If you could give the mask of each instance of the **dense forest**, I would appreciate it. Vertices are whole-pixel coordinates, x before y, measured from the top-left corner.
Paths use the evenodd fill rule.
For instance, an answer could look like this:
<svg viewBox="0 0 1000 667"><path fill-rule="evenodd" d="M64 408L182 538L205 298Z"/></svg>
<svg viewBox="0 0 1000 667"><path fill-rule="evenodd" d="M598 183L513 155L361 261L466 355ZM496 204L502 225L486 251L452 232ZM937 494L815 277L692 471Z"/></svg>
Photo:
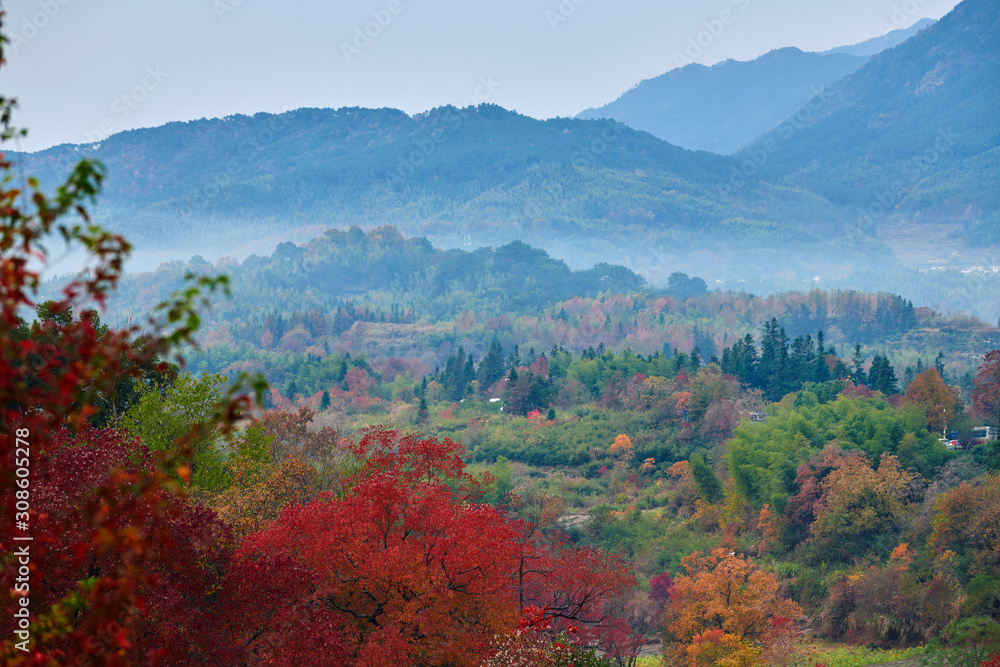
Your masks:
<svg viewBox="0 0 1000 667"><path fill-rule="evenodd" d="M159 654L166 665L207 661L302 664L305 645L350 664L517 664L513 656L540 651L548 664L636 665L642 654L659 653L668 664L806 664L845 664L817 638L947 662L997 633L999 574L993 532L1000 450L984 429L1000 412L1000 330L972 318L941 315L894 294L817 290L768 296L710 290L705 280L675 271L660 289L623 267L606 264L579 271L524 243L474 250L443 250L386 226L366 232L331 230L306 245L281 244L271 256L212 265L199 258L119 279L109 312L100 317L63 296L19 317L4 349L29 395L44 401L53 377L92 358L92 378L62 402L78 424L50 440L41 510L70 522L49 498L90 499L75 470L106 490L117 484L107 471L122 464L135 479L188 479L166 515L150 514L144 566L108 552L88 567L139 586L125 623L136 642L106 655ZM99 620L101 589L82 586L84 562L74 558L54 591L93 600L57 649L71 654ZM226 387L256 376L260 405L233 413ZM160 318L120 339L108 322L146 311ZM159 361L169 334L196 373ZM721 603L711 591L736 576L748 597ZM250 417L238 430L201 425L237 413ZM115 521L134 521L131 505L115 506ZM206 310L202 290L229 291ZM28 402L11 394L5 405L18 414ZM699 614L703 605L722 605L714 621ZM180 634L173 629L179 615L191 619ZM89 343L64 348L75 334ZM153 577L174 581L152 589ZM754 609L754 625L738 625Z"/></svg>
<svg viewBox="0 0 1000 667"><path fill-rule="evenodd" d="M505 348L564 349L578 354L587 349L628 349L639 356L697 350L703 362L717 357L727 372L753 383L754 369L733 370L727 354L739 354L738 345L773 319L785 340L773 341L794 364L814 364L820 353L812 337L822 330L828 343L844 352L860 343L869 359L876 353L891 360L903 380L944 350L957 381L969 391L972 371L999 335L995 328L967 317L946 317L892 294L817 290L760 297L748 293L710 291L704 280L674 271L659 289L624 267L605 264L574 272L563 262L521 242L473 251L436 249L424 238L404 238L395 228L381 227L366 233L355 227L345 232L332 229L305 245L281 244L270 257L252 257L241 263L222 261L214 267L200 259L163 265L154 273L128 275L111 304L111 317L133 319L184 285L187 272L227 273L232 299L219 299L203 317L202 349L191 357L201 370L227 373L254 368L287 396L293 380L295 393L311 395L345 379L340 370L344 356L369 358L373 364L398 364L427 369L441 366L458 347L480 360L495 340ZM282 305L271 309L258 308L261 301ZM781 377L768 367L758 373ZM774 388L768 397L781 398Z"/></svg>

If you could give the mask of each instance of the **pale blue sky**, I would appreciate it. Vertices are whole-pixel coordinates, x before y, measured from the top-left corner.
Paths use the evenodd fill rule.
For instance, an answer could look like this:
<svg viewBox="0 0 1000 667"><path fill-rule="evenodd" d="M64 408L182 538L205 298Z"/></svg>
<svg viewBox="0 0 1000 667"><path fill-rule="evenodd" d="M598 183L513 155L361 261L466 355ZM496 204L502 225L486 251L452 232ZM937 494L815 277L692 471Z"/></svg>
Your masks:
<svg viewBox="0 0 1000 667"><path fill-rule="evenodd" d="M315 106L396 107L413 114L439 105L487 101L539 118L570 115L614 99L640 80L658 75L689 59L708 65L730 58L747 60L784 45L817 51L861 41L927 17L938 19L958 3L954 0L493 0L357 0L348 2L233 0L15 0L1 3L7 13L5 29L15 42L7 48L7 64L0 74L0 92L18 97L22 108L15 120L32 131L23 149L34 150L63 142L82 143L117 131L179 120Z"/></svg>

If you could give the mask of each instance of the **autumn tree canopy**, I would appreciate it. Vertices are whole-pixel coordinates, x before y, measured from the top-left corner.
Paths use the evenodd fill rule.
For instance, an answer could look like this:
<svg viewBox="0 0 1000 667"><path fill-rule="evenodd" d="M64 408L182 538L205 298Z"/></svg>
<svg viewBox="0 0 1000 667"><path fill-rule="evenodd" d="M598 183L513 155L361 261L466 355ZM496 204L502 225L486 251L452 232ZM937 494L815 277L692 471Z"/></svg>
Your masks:
<svg viewBox="0 0 1000 667"><path fill-rule="evenodd" d="M716 548L709 554L697 552L681 560L687 575L674 578L669 604L663 612L664 656L671 665L696 667L713 664L726 657L741 659L730 664L760 664L760 657L776 617L795 619L803 613L796 603L780 596L775 577L758 569L752 560L723 548Z"/></svg>
<svg viewBox="0 0 1000 667"><path fill-rule="evenodd" d="M629 591L635 581L620 560L590 549L574 548L551 540L534 526L510 519L498 508L474 502L483 494L479 482L464 471L460 444L374 428L351 449L360 467L347 478L342 498L326 492L307 504L287 506L275 523L243 543L242 558L252 559L279 554L288 556L318 575L316 590L294 604L321 607L332 611L338 630L351 640L354 665L476 665L483 659L493 638L514 631L524 606L533 605L549 617L598 626L612 626L607 603Z"/></svg>
<svg viewBox="0 0 1000 667"><path fill-rule="evenodd" d="M996 425L1000 416L1000 350L992 350L986 356L975 378L971 397L975 414L982 419L988 420Z"/></svg>
<svg viewBox="0 0 1000 667"><path fill-rule="evenodd" d="M953 391L944 382L936 368L931 368L916 376L912 382L908 385L905 394L906 402L916 405L922 409L927 416L927 429L936 433L941 431L953 420L957 401Z"/></svg>

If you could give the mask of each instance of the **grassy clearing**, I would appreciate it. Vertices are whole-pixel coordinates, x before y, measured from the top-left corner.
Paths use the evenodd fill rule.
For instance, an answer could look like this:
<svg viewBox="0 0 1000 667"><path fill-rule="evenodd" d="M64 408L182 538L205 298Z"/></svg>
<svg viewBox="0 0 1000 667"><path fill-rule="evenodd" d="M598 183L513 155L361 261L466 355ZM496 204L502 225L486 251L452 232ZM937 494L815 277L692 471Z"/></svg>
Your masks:
<svg viewBox="0 0 1000 667"><path fill-rule="evenodd" d="M842 647L831 650L817 652L812 655L810 664L822 664L828 667L860 667L910 659L914 659L922 655L924 651L923 647L917 647L906 649L871 649L860 647Z"/></svg>
<svg viewBox="0 0 1000 667"><path fill-rule="evenodd" d="M639 658L636 664L636 667L662 667L663 664L659 656L644 656Z"/></svg>
<svg viewBox="0 0 1000 667"><path fill-rule="evenodd" d="M827 667L860 667L916 658L923 654L924 649L920 647L905 649L869 649L861 647L840 647L831 649L818 649L812 652L808 660L803 661L803 665L821 664ZM637 662L637 667L663 667L660 656L643 656Z"/></svg>

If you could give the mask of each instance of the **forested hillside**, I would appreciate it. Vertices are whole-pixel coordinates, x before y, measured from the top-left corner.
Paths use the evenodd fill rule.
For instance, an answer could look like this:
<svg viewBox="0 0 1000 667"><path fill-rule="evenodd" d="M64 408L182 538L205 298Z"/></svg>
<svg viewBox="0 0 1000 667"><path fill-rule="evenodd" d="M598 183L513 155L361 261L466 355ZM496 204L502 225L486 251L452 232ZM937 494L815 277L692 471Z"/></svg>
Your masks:
<svg viewBox="0 0 1000 667"><path fill-rule="evenodd" d="M331 227L372 229L389 224L449 248L499 247L520 239L579 269L604 262L621 265L662 287L675 271L701 276L711 284L761 293L849 288L901 293L918 306L964 310L994 323L1000 307L992 297L1000 279L996 240L995 154L1000 136L992 110L997 97L995 18L987 1L967 0L940 22L884 52L801 107L788 122L733 158L682 149L616 122L557 118L541 122L487 103L463 109L443 107L412 116L390 109L301 109L285 113L206 119L114 134L98 144L58 147L23 157L24 168L51 185L82 155L101 159L108 169L97 219L140 244L131 269L152 269L166 257L190 257L187 244L197 242L200 254L209 259L269 254L282 242L302 243ZM704 119L726 104L689 104L689 113ZM796 54L825 61L856 56ZM753 93L771 102L777 95Z"/></svg>
<svg viewBox="0 0 1000 667"><path fill-rule="evenodd" d="M855 71L865 63L866 57L845 54L821 55L790 47L769 52L749 62L727 61L708 67L697 64L689 64L638 84L616 100L598 108L584 110L576 117L584 119L611 118L675 144L693 150L704 150L725 155L735 153L761 135L779 125L825 87Z"/></svg>
<svg viewBox="0 0 1000 667"><path fill-rule="evenodd" d="M443 107L412 117L392 109L302 109L277 115L235 116L119 133L96 145L64 146L25 156L26 167L51 184L82 156L101 160L109 170L98 218L136 241L164 247L198 241L213 248L225 239L238 243L308 227L393 224L407 231L494 246L515 238L581 245L619 243L630 235L677 244L706 236L719 240L744 229L749 243L765 243L769 239L813 241L827 234L823 224L837 219L836 212L815 195L760 183L736 195L719 194L717 186L736 167L734 161L720 156L686 151L617 123L563 119L538 121L490 104L462 109ZM814 224L802 225L805 211Z"/></svg>
<svg viewBox="0 0 1000 667"><path fill-rule="evenodd" d="M965 0L937 23L902 44L874 56L863 68L835 84L814 101L812 112L798 123L788 122L755 144L768 155L760 171L785 182L814 191L834 202L851 207L862 226L870 229L888 219L906 218L914 226L954 220L966 225L968 239L975 243L996 243L996 212L1000 206L994 186L1000 137L1000 121L994 111L1000 95L1000 23L994 3L987 0Z"/></svg>
<svg viewBox="0 0 1000 667"><path fill-rule="evenodd" d="M231 373L239 369L259 369L285 397L312 395L344 380L350 358L366 357L374 366L407 368L415 381L422 372L441 366L460 347L479 361L496 341L506 349L565 350L578 354L586 350L629 350L636 355L691 353L696 347L703 362L717 357L725 371L747 383L765 388L757 377L768 377L768 396L774 401L812 375L823 342L812 338L822 330L826 346L838 348L846 360L856 344L861 344L869 358L876 353L892 361L900 378L922 358L925 365L942 350L959 381L973 369L998 338L998 329L971 318L946 317L897 295L844 290L793 292L763 297L746 292L710 291L704 280L674 271L663 288L652 286L624 267L606 264L575 272L543 251L520 242L472 251L435 249L425 238L406 238L389 226L367 232L330 230L306 245L282 244L272 255L211 265L200 258L163 265L155 272L127 276L111 304L111 318L134 319L185 285L186 273L227 273L232 299L219 299L203 317L203 349L194 358L205 371ZM746 358L746 335L760 332L774 320L767 338L790 357L789 365L755 370Z"/></svg>

